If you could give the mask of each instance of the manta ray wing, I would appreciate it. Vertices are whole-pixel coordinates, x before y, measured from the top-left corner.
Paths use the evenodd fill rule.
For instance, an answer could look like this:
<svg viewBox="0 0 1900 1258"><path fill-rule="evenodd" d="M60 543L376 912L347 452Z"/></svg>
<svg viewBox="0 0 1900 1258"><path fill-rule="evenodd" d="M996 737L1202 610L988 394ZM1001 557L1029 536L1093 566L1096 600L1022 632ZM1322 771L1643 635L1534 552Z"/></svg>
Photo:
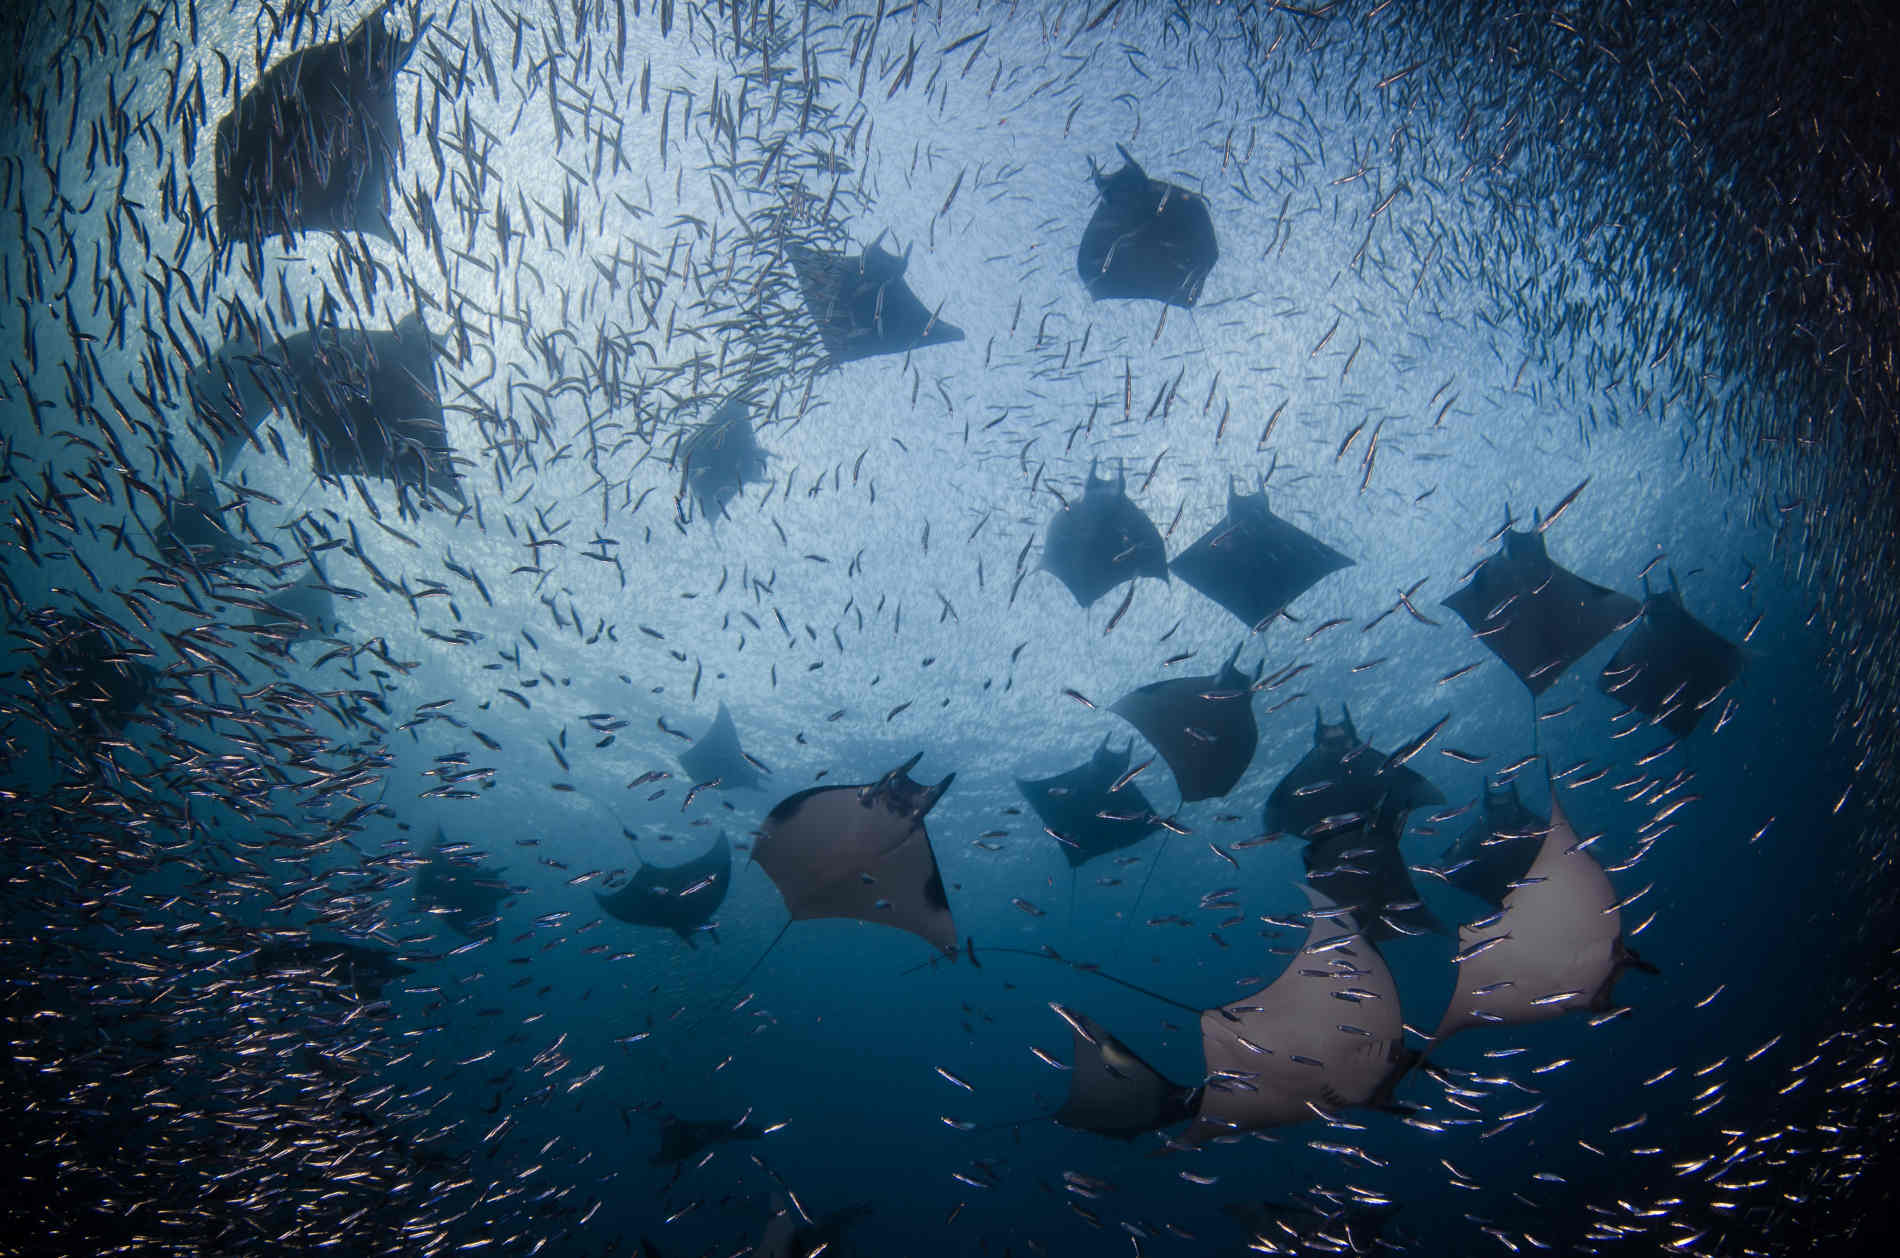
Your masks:
<svg viewBox="0 0 1900 1258"><path fill-rule="evenodd" d="M1505 898L1502 911L1480 925L1461 927L1457 987L1434 1035L1434 1043L1472 1026L1529 1024L1558 1017L1569 1010L1606 1008L1615 978L1631 957L1624 945L1617 896L1604 869L1580 841L1558 798L1552 795L1549 827L1527 874Z"/></svg>
<svg viewBox="0 0 1900 1258"><path fill-rule="evenodd" d="M1125 1140L1184 1121L1192 1111L1193 1090L1173 1083L1095 1021L1075 1010L1051 1005L1072 1029L1074 1038L1068 1097L1053 1119L1061 1125Z"/></svg>

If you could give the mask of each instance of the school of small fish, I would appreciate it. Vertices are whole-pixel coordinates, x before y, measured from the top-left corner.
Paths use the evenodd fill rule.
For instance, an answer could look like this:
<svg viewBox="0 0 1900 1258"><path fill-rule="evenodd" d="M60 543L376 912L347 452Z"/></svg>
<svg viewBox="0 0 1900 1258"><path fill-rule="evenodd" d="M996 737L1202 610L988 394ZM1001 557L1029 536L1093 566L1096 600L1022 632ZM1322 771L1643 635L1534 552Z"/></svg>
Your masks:
<svg viewBox="0 0 1900 1258"><path fill-rule="evenodd" d="M1900 270L1889 241L1900 124L1877 108L1900 21L1868 0L1769 6L1143 0L55 0L0 16L10 123L1 138L0 599L0 940L8 1144L0 1253L698 1255L1785 1254L1878 1242L1896 1118L1893 846L1900 815L1900 601L1893 597Z"/></svg>

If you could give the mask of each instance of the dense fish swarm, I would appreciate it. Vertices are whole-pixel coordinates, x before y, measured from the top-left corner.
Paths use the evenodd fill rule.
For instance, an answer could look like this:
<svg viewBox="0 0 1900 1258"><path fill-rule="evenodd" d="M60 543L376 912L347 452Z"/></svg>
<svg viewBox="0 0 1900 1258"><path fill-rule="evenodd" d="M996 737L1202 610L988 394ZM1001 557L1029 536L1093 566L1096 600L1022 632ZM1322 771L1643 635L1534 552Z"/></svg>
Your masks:
<svg viewBox="0 0 1900 1258"><path fill-rule="evenodd" d="M1857 1252L1888 1233L1893 1162L1900 471L1897 17L1872 0L1511 6L1472 0L1304 3L501 0L59 0L0 12L9 125L0 136L0 526L0 821L5 1254L1070 1255Z"/></svg>

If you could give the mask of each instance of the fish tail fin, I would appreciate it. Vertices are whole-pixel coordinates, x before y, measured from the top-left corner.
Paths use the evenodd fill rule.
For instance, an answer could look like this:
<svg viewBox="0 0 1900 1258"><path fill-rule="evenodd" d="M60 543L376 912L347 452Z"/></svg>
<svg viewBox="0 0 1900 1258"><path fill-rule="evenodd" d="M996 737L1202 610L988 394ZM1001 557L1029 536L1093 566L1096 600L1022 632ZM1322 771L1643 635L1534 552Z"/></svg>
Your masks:
<svg viewBox="0 0 1900 1258"><path fill-rule="evenodd" d="M399 40L396 52L395 65L399 69L407 64L414 52L433 25L433 15L423 19L409 38L405 40Z"/></svg>

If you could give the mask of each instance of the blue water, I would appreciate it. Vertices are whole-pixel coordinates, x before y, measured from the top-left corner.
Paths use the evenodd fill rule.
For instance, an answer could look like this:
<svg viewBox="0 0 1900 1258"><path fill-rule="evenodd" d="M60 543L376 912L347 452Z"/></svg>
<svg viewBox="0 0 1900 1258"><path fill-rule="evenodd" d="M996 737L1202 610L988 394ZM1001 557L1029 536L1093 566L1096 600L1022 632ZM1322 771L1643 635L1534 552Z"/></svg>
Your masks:
<svg viewBox="0 0 1900 1258"><path fill-rule="evenodd" d="M1596 100L1514 51L1550 33L1377 3L1295 12L1214 5L773 7L659 10L441 8L396 88L404 137L391 239L320 232L218 257L165 209L187 182L210 205L223 56L246 82L292 49L351 29L369 6L336 6L292 35L243 1L150 19L102 5L24 32L12 74L41 123L8 132L7 379L10 632L44 605L111 619L162 674L153 714L75 773L30 702L38 663L22 638L8 662L12 1037L34 1117L22 1162L138 1167L143 1123L171 1198L145 1215L81 1190L20 1214L56 1253L122 1226L132 1250L447 1252L734 1254L757 1242L788 1189L811 1218L868 1205L827 1253L1245 1253L1231 1205L1348 1192L1398 1205L1383 1243L1415 1253L1614 1249L1592 1223L1629 1226L1624 1245L1726 1255L1778 1244L1797 1204L1855 1112L1878 896L1885 705L1865 691L1886 602L1873 583L1842 591L1840 474L1752 434L1797 431L1821 405L1733 317L1762 278L1741 248L1676 260L1669 179L1603 157L1611 127L1673 136L1675 105ZM1415 766L1459 806L1496 770L1533 752L1612 769L1563 804L1605 865L1628 861L1653 814L1615 784L1686 776L1693 801L1615 882L1632 942L1662 973L1621 978L1622 1017L1471 1031L1433 1052L1436 1066L1483 1075L1482 1124L1433 1134L1366 1110L1189 1153L1056 1127L1068 1031L1049 1003L1080 1007L1178 1082L1204 1073L1195 1018L1086 973L988 948L1051 949L1202 1009L1264 987L1298 951L1299 843L1261 842L1263 801L1340 703L1381 751L1451 718ZM320 528L343 627L277 655L244 649L245 589L175 591L148 535L158 513L127 476L176 492L209 454L176 385L229 300L296 322L327 291L353 327L388 328L417 308L442 347L441 391L469 505L405 513L389 484L319 481L293 424L219 472L221 499L282 554L289 583ZM814 784L868 784L921 751L918 780L957 779L927 820L958 928L983 964L939 959L914 935L851 920L793 922L779 891L742 853L715 929L687 941L604 917L591 894L641 859L675 864L725 831L743 849L776 801ZM1607 639L1537 700L1443 607L1509 518L1522 527L1588 483L1544 535L1558 563L1627 594L1675 573L1690 611L1745 650L1732 710L1665 752L1656 726L1625 737L1595 679L1621 638ZM1139 782L1180 829L1071 874L1015 787L1131 735L1107 704L1162 676L1213 672L1238 642L1243 668L1307 668L1254 702L1261 744L1227 798L1183 805L1160 759ZM1220 519L1228 486L1265 484L1274 511L1353 558L1258 636L1181 581L1119 588L1086 611L1038 564L1041 535L1093 466L1115 466L1176 554ZM1072 256L1116 145L1208 201L1222 253L1194 310L1088 301ZM855 254L875 240L910 254L907 282L965 341L828 369L783 257L781 229ZM751 390L768 468L717 524L681 518L672 443L738 388ZM415 967L373 1002L326 999L252 975L256 931L308 928L398 949ZM412 875L436 829L479 850L512 889L493 940L475 949L414 903ZM675 757L726 702L770 777L761 792L690 791ZM1384 946L1420 1045L1452 992L1454 940L1421 936ZM785 1125L684 1168L652 1165L663 1113ZM89 1027L130 984L169 1048L51 1035L38 1003ZM1677 80L1707 49L1606 12L1570 16L1631 59L1649 47ZM1433 866L1469 821L1417 812L1402 844L1413 867ZM94 1096L49 1076L45 1055L129 1064ZM298 1113L320 1128L303 1164L245 1133ZM1682 198L1761 184L1719 143ZM390 1177L324 1180L323 1165L393 1148L419 1160ZM1426 904L1448 924L1483 916L1482 903L1420 874ZM1427 1118L1461 1113L1419 1073L1398 1094ZM467 754L466 798L430 797L446 757ZM272 705L271 681L368 718ZM275 711L274 741L250 741L230 711ZM173 61L208 101L174 110ZM71 527L44 510L43 473L65 495ZM195 311L166 266L215 297ZM604 748L590 712L627 722ZM104 50L63 38L96 22ZM448 248L426 245L425 200ZM1065 1171L1113 1186L1080 1196Z"/></svg>

